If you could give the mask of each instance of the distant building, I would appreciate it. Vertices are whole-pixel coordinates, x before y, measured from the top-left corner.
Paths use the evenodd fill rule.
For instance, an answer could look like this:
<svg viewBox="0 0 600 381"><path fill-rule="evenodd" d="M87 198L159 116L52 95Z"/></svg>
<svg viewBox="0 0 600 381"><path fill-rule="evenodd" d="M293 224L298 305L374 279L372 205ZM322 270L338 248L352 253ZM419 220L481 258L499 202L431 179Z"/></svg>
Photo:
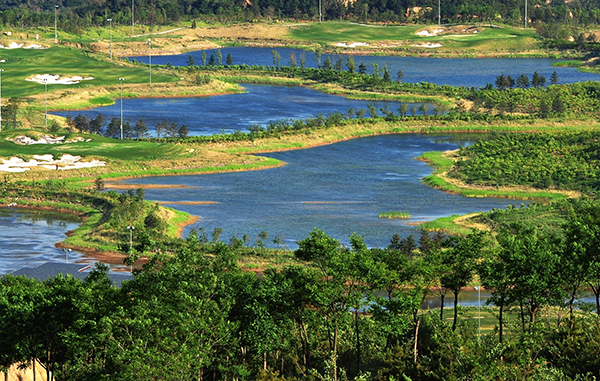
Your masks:
<svg viewBox="0 0 600 381"><path fill-rule="evenodd" d="M93 264L60 263L52 262L48 262L35 268L23 268L12 273L15 276L24 276L35 279L40 281L44 281L53 277L59 274L65 275L69 274L74 277L83 280L89 275L90 270L94 268ZM108 276L116 287L121 287L122 281L134 279L130 274L109 273Z"/></svg>

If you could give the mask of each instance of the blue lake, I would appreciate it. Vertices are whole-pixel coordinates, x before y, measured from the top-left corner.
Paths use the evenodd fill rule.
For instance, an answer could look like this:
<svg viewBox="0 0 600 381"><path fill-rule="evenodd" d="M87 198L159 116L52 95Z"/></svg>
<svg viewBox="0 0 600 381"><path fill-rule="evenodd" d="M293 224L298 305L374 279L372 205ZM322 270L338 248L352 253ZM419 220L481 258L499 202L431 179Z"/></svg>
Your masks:
<svg viewBox="0 0 600 381"><path fill-rule="evenodd" d="M149 127L150 133L155 136L153 126L166 119L179 125L185 124L190 129L190 135L210 135L223 132L230 133L236 130L245 131L253 124L265 125L269 122L287 119L304 119L321 114L326 115L331 112L339 112L346 116L348 109L367 110L369 104L373 105L379 110L386 107L397 114L400 104L396 102L380 101L375 102L348 99L340 96L329 95L304 87L267 86L244 84L246 93L206 97L127 99L123 99L123 119L133 125L142 118ZM55 112L56 115L74 117L81 114L91 119L102 113L107 119L120 118L120 99L113 105L79 111ZM419 104L410 104L418 108Z"/></svg>
<svg viewBox="0 0 600 381"><path fill-rule="evenodd" d="M215 228L223 228L222 240L228 241L234 235L240 238L246 233L254 243L259 232L266 230L269 234L269 241L278 236L285 240L287 247L294 248L297 240L304 239L316 226L345 244L354 231L363 237L369 246L387 246L394 232L404 236L419 233L415 224L444 216L502 208L508 205L518 205L523 201L493 198L467 198L442 192L423 185L419 180L432 172L431 168L415 158L425 151L454 149L458 146L447 138L413 134L403 134L363 138L302 150L262 154L287 162L286 166L259 171L191 176L159 177L124 180L129 184L183 184L188 188L146 189L146 197L153 200L178 202L183 201L215 202L215 204L187 205L172 203L173 207L201 217L200 221L186 228L185 234L193 228L204 229L209 236ZM378 213L401 210L411 214L412 218L405 220L379 218Z"/></svg>
<svg viewBox="0 0 600 381"><path fill-rule="evenodd" d="M411 83L427 82L442 85L473 87L483 87L488 83L494 84L497 76L503 74L510 75L515 79L522 74L528 75L530 79L535 71L546 77L549 85L552 73L556 70L560 83L568 83L600 80L599 74L584 73L570 67L555 67L551 65L561 60L548 58L440 58L358 55L352 56L357 67L363 62L370 74L373 68L372 64L376 63L381 70L386 64L394 81L399 69L404 73L403 81ZM231 54L234 66L243 64L263 66L274 66L272 50L276 50L281 57L280 65L289 66L290 58L292 52L296 57L298 67L300 63L300 58L304 51L306 59L306 67L317 67L317 60L314 53L297 49L283 48L228 47L221 49L224 64L227 55ZM193 57L196 65L202 65L201 51L197 51L178 55L160 56L151 56L152 64L165 65L170 62L173 66L187 66L189 55ZM324 55L320 58L323 63L328 56L334 64L341 56L347 63L348 55ZM129 57L145 63L149 62L148 56ZM215 50L206 50L208 58Z"/></svg>

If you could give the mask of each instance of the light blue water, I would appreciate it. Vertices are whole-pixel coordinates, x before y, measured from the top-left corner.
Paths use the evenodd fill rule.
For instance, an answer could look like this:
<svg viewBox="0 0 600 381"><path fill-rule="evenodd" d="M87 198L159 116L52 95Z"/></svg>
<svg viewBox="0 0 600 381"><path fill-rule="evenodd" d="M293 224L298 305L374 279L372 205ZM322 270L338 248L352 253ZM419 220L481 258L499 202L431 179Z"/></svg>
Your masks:
<svg viewBox="0 0 600 381"><path fill-rule="evenodd" d="M65 253L62 249L55 248L54 244L65 239L66 232L75 229L79 224L75 218L69 216L18 209L0 208L0 275L14 271L24 267L36 267L47 262L62 262L66 260ZM73 251L67 254L70 262L82 262L83 256Z"/></svg>
<svg viewBox="0 0 600 381"><path fill-rule="evenodd" d="M428 82L443 85L474 87L482 87L489 83L494 84L497 76L503 74L510 75L515 79L522 74L528 75L530 79L535 71L546 77L549 85L552 73L556 70L560 83L568 83L600 80L600 75L581 72L569 67L552 67L553 63L561 60L548 58L438 58L358 55L353 57L356 66L363 62L370 74L373 68L372 63L376 63L381 70L386 63L394 81L399 69L405 74L403 81L410 83ZM279 65L289 66L291 52L295 54L298 67L303 50L283 48L229 47L221 49L224 63L228 53L232 56L234 65L245 64L263 66L274 66L272 50L276 50L282 58ZM187 66L188 56L192 55L196 65L202 65L201 51L197 51L178 55L152 57L152 64L166 65L168 62L175 66ZM305 52L306 58L306 67L317 67L316 55L312 52ZM321 61L323 63L328 56L333 64L341 56L337 55L323 55ZM148 64L148 56L129 57ZM206 50L208 58L215 50ZM348 56L341 55L346 63Z"/></svg>
<svg viewBox="0 0 600 381"><path fill-rule="evenodd" d="M160 177L124 180L131 184L184 184L188 188L146 189L148 199L163 201L211 201L217 204L187 205L175 204L171 206L200 217L200 221L186 229L185 234L193 228L203 228L209 235L216 228L224 228L221 239L227 241L233 236L241 237L248 233L253 243L259 232L266 230L271 240L278 236L285 240L287 247L296 248L295 242L306 237L316 226L345 244L354 231L363 237L369 246L387 246L394 232L404 236L418 233L418 227L411 225L444 216L482 211L519 204L523 201L491 198L466 198L445 193L423 185L419 179L431 173L431 168L415 158L425 151L456 149L456 145L439 137L411 134L363 138L310 149L264 154L286 162L286 166L259 171L191 176ZM403 211L411 214L412 218L405 220L377 218L380 212Z"/></svg>
<svg viewBox="0 0 600 381"><path fill-rule="evenodd" d="M326 115L331 112L339 112L346 115L349 108L367 110L369 104L373 104L378 111L385 107L397 114L400 104L396 102L380 101L365 101L348 99L340 96L329 95L304 87L267 86L244 84L247 93L205 97L130 99L123 99L123 120L134 125L139 119L143 119L154 136L154 126L165 119L180 125L184 124L190 129L190 135L210 135L224 132L231 133L237 130L247 132L249 127L254 124L266 125L269 121L278 121L286 119L303 119L316 116L320 114ZM79 113L91 119L102 113L107 119L107 123L112 118L120 118L121 103L118 99L114 105L78 111L56 112L55 115L76 117ZM410 104L418 109L421 104Z"/></svg>

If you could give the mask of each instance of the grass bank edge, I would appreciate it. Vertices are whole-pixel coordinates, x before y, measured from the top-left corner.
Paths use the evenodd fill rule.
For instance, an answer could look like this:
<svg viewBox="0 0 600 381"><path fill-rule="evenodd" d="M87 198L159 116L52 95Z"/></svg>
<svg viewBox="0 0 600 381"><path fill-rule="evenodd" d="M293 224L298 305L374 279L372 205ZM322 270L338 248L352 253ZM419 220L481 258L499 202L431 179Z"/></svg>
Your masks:
<svg viewBox="0 0 600 381"><path fill-rule="evenodd" d="M67 233L67 237L62 241L55 244L58 248L67 248L87 253L94 252L104 254L111 254L124 255L119 251L116 243L108 244L91 241L86 237L91 234L100 226L105 214L99 210L86 205L82 205L42 200L21 199L17 200L9 199L0 199L0 204L13 204L15 209L26 209L44 211L76 216L80 218L80 224L74 229ZM169 216L166 222L167 226L165 235L172 238L181 238L181 232L182 228L196 221L198 218L186 212L167 207L160 206L158 207L169 212L164 214ZM146 202L153 203L153 201L147 201Z"/></svg>
<svg viewBox="0 0 600 381"><path fill-rule="evenodd" d="M434 188L466 197L490 197L540 201L547 202L561 200L569 196L559 191L554 192L546 190L535 190L531 189L527 190L512 189L508 190L492 189L480 189L476 187L462 187L448 182L442 175L446 174L451 168L455 160L448 156L447 153L439 151L431 151L422 154L418 159L427 163L434 168L434 172L430 175L422 179L423 183Z"/></svg>

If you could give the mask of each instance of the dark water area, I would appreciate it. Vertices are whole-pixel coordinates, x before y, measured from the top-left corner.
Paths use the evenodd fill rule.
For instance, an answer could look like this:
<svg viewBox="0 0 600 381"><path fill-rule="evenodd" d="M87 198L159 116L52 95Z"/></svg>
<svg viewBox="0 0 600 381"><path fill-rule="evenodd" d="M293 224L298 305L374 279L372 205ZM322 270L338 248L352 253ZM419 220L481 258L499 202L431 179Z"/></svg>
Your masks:
<svg viewBox="0 0 600 381"><path fill-rule="evenodd" d="M442 192L423 185L419 180L430 174L433 169L415 158L425 151L456 149L458 145L448 142L452 137L464 142L458 135L444 137L413 134L403 134L362 138L309 149L263 154L288 163L282 167L258 171L187 176L161 177L124 180L129 184L184 184L188 188L146 189L146 197L153 200L173 202L170 206L200 217L198 222L186 228L184 235L193 228L203 229L209 237L216 227L224 229L220 239L228 242L233 235L240 238L246 233L253 243L261 231L269 232L269 245L274 246L271 241L276 237L281 237L289 248L297 247L296 242L305 238L316 227L345 244L349 242L348 237L354 232L362 236L368 246L387 246L393 234L398 233L403 237L419 233L417 224L440 217L503 208L509 205L519 205L523 201L494 198L467 198ZM379 218L377 214L391 211L409 212L412 217L407 220ZM215 202L214 204L186 205L175 203L180 201Z"/></svg>
<svg viewBox="0 0 600 381"><path fill-rule="evenodd" d="M411 83L427 82L441 85L446 85L472 87L484 87L488 83L494 84L497 76L503 74L510 75L515 79L522 74L526 74L530 79L535 71L545 76L549 85L552 73L556 70L560 83L569 83L600 80L600 75L581 72L571 67L555 67L551 65L561 60L549 58L440 58L357 55L353 56L356 67L364 62L368 73L372 72L374 62L381 70L386 64L394 81L400 69L404 74L403 82ZM290 66L290 54L295 54L298 66L300 66L300 58L304 51L306 59L306 67L318 67L315 53L298 49L282 48L228 47L221 49L224 64L227 55L231 54L234 65L243 65L274 66L272 50L276 50L281 57L280 66ZM189 55L193 57L195 65L202 65L201 50L178 55L160 56L152 56L152 64L163 65L170 63L174 66L187 66ZM333 65L341 56L347 63L348 55L329 55L324 54L321 58L321 64L329 57ZM145 63L149 63L149 56L128 57ZM215 50L206 50L208 58Z"/></svg>
<svg viewBox="0 0 600 381"><path fill-rule="evenodd" d="M153 128L158 123L166 119L179 125L186 125L190 131L190 135L210 135L220 133L231 133L237 130L247 132L249 127L256 124L265 125L272 121L278 121L286 119L306 119L321 114L325 116L332 112L339 112L346 116L348 109L367 110L369 104L374 105L381 116L380 108L387 108L397 114L400 102L354 100L339 96L329 95L304 87L269 86L244 84L247 93L205 97L131 99L123 99L123 120L133 125L142 118L149 127L151 134L155 136ZM56 115L74 117L81 114L91 119L102 113L108 121L112 118L120 118L120 98L112 105L79 111L55 112ZM420 103L409 105L418 108Z"/></svg>
<svg viewBox="0 0 600 381"><path fill-rule="evenodd" d="M0 275L12 272L24 267L36 267L47 262L62 262L66 260L64 250L55 248L54 244L65 239L66 232L74 229L79 225L78 218L66 215L20 209L14 209L0 208ZM68 252L69 262L80 262L84 259L82 255L74 251Z"/></svg>

